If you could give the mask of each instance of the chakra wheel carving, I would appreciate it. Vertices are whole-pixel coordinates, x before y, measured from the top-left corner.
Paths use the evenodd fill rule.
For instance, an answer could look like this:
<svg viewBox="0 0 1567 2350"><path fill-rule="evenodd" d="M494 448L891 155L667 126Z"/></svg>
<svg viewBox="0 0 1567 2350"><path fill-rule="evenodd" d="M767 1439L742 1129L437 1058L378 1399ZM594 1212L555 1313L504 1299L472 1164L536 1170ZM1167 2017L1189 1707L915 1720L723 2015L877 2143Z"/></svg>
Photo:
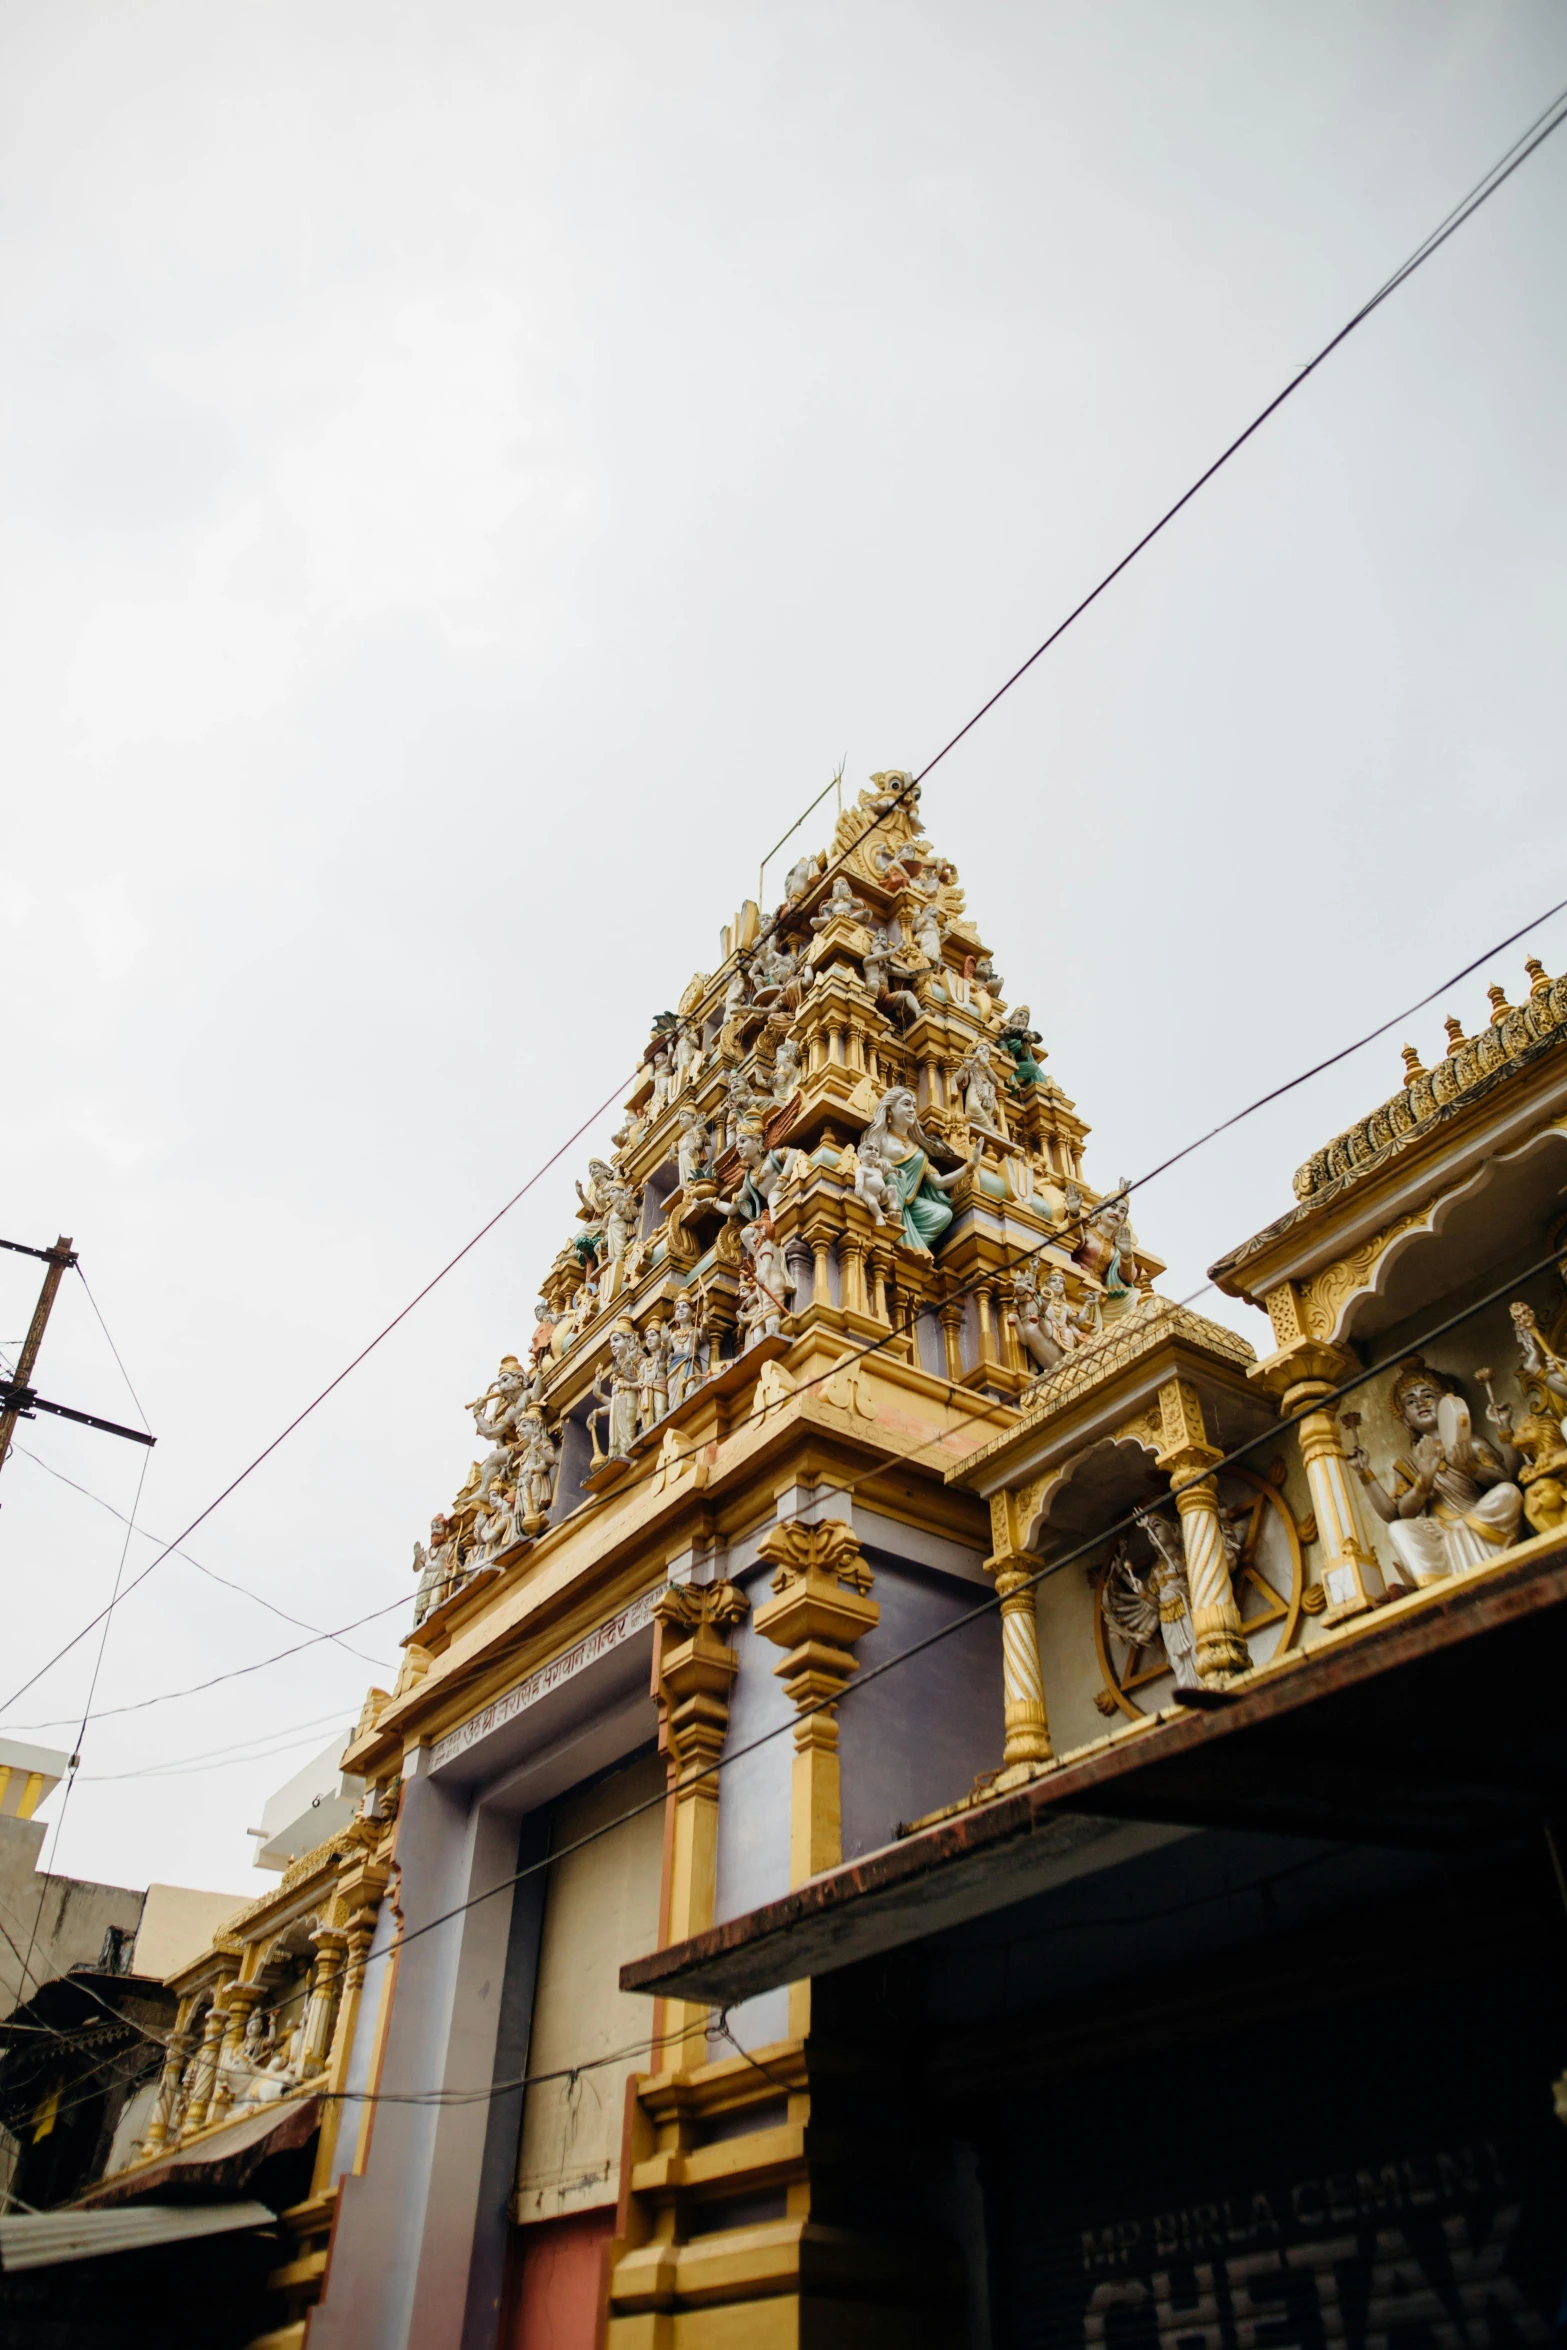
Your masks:
<svg viewBox="0 0 1567 2350"><path fill-rule="evenodd" d="M1291 1647L1299 1622L1305 1580L1300 1534L1283 1492L1270 1480L1240 1469L1225 1469L1218 1477L1220 1507L1233 1545L1232 1584L1252 1662L1259 1666ZM1140 1530L1125 1543L1115 1543L1090 1571L1095 1641L1104 1685L1094 1700L1101 1713L1138 1719L1172 1702L1176 1677L1157 1623L1158 1604L1136 1605L1140 1585L1156 1566L1154 1547ZM1106 1584L1120 1567L1120 1590L1111 1594L1107 1621ZM1173 1532L1176 1512L1167 1504L1164 1514Z"/></svg>

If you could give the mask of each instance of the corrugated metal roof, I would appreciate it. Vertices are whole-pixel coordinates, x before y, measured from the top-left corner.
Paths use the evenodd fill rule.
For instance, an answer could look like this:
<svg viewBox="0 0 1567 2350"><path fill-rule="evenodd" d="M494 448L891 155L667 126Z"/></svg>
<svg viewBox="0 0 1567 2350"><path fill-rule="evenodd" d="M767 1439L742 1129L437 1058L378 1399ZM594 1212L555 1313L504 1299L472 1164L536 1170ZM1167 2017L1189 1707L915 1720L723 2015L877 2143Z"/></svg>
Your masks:
<svg viewBox="0 0 1567 2350"><path fill-rule="evenodd" d="M0 2268L6 2272L65 2263L243 2229L274 2226L275 2214L259 2201L203 2206L142 2205L96 2211L77 2210L0 2216Z"/></svg>

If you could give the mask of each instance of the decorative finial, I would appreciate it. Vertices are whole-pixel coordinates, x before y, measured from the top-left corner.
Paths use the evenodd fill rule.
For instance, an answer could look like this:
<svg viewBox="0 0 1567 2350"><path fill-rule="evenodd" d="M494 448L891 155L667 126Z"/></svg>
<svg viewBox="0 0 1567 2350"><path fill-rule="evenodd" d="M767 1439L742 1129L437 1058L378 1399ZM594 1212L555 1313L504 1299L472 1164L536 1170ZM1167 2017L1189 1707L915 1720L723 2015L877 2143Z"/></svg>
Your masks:
<svg viewBox="0 0 1567 2350"><path fill-rule="evenodd" d="M1467 1041L1460 1022L1452 1016L1445 1019L1444 1025L1449 1039L1447 1050L1449 1056L1457 1053Z"/></svg>
<svg viewBox="0 0 1567 2350"><path fill-rule="evenodd" d="M1492 1008L1492 1024L1498 1024L1510 1015L1513 1009L1500 985L1494 984L1489 986L1487 992Z"/></svg>
<svg viewBox="0 0 1567 2350"><path fill-rule="evenodd" d="M1531 995L1537 997L1547 993L1551 984L1550 977L1538 959L1532 956L1525 959L1525 969L1531 981Z"/></svg>
<svg viewBox="0 0 1567 2350"><path fill-rule="evenodd" d="M1429 1074L1421 1062L1417 1047L1406 1044L1401 1049L1405 1072L1405 1084L1410 1085Z"/></svg>

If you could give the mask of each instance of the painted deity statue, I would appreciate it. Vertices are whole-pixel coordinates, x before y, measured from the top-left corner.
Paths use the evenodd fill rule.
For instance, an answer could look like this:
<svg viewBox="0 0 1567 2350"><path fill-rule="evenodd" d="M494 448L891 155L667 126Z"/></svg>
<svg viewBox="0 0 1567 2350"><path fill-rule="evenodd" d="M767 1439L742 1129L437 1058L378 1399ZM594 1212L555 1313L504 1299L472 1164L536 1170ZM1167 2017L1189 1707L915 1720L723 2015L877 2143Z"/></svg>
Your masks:
<svg viewBox="0 0 1567 2350"><path fill-rule="evenodd" d="M645 1432L655 1426L665 1415L669 1407L670 1342L667 1326L656 1322L648 1331L644 1343L639 1379L638 1408L640 1429Z"/></svg>
<svg viewBox="0 0 1567 2350"><path fill-rule="evenodd" d="M785 1173L790 1153L783 1149L766 1149L761 1121L749 1114L741 1124L735 1138L735 1148L742 1165L742 1179L732 1200L722 1203L722 1212L748 1224L766 1212Z"/></svg>
<svg viewBox="0 0 1567 2350"><path fill-rule="evenodd" d="M511 1354L503 1358L495 1378L485 1394L467 1407L473 1415L476 1431L483 1440L494 1443L510 1435L527 1382L518 1359Z"/></svg>
<svg viewBox="0 0 1567 2350"><path fill-rule="evenodd" d="M603 1453L612 1459L627 1457L637 1436L642 1350L634 1328L628 1318L610 1336L609 1388L607 1396L603 1384L605 1365L596 1373L591 1390L598 1407L587 1414L587 1425L597 1448L599 1426L604 1428Z"/></svg>
<svg viewBox="0 0 1567 2350"><path fill-rule="evenodd" d="M553 1500L558 1449L539 1415L530 1413L519 1422L520 1451L517 1469L518 1487L518 1515L525 1531L536 1531L546 1518Z"/></svg>
<svg viewBox="0 0 1567 2350"><path fill-rule="evenodd" d="M772 1090L774 1101L780 1104L789 1102L799 1087L802 1072L799 1048L792 1036L786 1035L780 1043L773 1063Z"/></svg>
<svg viewBox="0 0 1567 2350"><path fill-rule="evenodd" d="M711 1180L713 1175L712 1129L704 1114L694 1107L687 1107L680 1112L680 1133L676 1151L677 1169L682 1187L688 1189L696 1183Z"/></svg>
<svg viewBox="0 0 1567 2350"><path fill-rule="evenodd" d="M774 1231L771 1214L765 1213L742 1230L741 1239L751 1280L761 1302L754 1335L778 1336L789 1312L794 1283Z"/></svg>
<svg viewBox="0 0 1567 2350"><path fill-rule="evenodd" d="M1043 1080L1044 1072L1032 1049L1042 1042L1041 1033L1030 1026L1030 1007L1026 1004L1018 1007L1001 1031L998 1040L1000 1045L1013 1059L1014 1071L1009 1084L1014 1093L1026 1084Z"/></svg>
<svg viewBox="0 0 1567 2350"><path fill-rule="evenodd" d="M861 1146L862 1161L867 1145L885 1169L889 1184L897 1195L904 1242L919 1253L932 1254L953 1220L953 1211L946 1196L957 1184L968 1166L942 1177L934 1172L930 1142L920 1126L915 1095L906 1088L894 1087L884 1093L866 1129ZM977 1152L967 1166L977 1163Z"/></svg>
<svg viewBox="0 0 1567 2350"><path fill-rule="evenodd" d="M431 1520L429 1549L417 1541L414 1547L413 1571L418 1578L414 1612L415 1629L443 1601L455 1570L455 1553L452 1538L454 1530L445 1514L439 1513Z"/></svg>
<svg viewBox="0 0 1567 2350"><path fill-rule="evenodd" d="M670 1409L674 1409L701 1384L705 1349L705 1297L699 1297L694 1304L691 1296L682 1294L675 1302L669 1326L668 1396Z"/></svg>
<svg viewBox="0 0 1567 2350"><path fill-rule="evenodd" d="M871 1210L874 1223L879 1227L885 1220L901 1218L901 1203L882 1151L866 1136L854 1152L853 1187L855 1195L863 1200Z"/></svg>
<svg viewBox="0 0 1567 2350"><path fill-rule="evenodd" d="M1055 1267L1045 1281L1042 1302L1042 1320L1046 1335L1062 1356L1089 1343L1094 1335L1094 1308L1092 1298L1086 1298L1076 1309L1070 1305L1064 1272Z"/></svg>
<svg viewBox="0 0 1567 2350"><path fill-rule="evenodd" d="M1001 1106L999 1090L986 1046L977 1043L955 1072L956 1083L963 1089L965 1113L969 1125L1006 1137L1007 1131Z"/></svg>
<svg viewBox="0 0 1567 2350"><path fill-rule="evenodd" d="M1100 1589L1100 1608L1106 1624L1135 1650L1161 1641L1177 1688L1196 1688L1199 1680L1195 1662L1195 1640L1184 1554L1179 1534L1154 1512L1137 1518L1154 1549L1153 1565L1140 1574L1123 1539L1113 1552Z"/></svg>
<svg viewBox="0 0 1567 2350"><path fill-rule="evenodd" d="M855 893L847 877L841 873L835 876L827 896L810 920L811 929L821 931L833 919L842 917L863 925L871 920L871 910Z"/></svg>
<svg viewBox="0 0 1567 2350"><path fill-rule="evenodd" d="M1063 1349L1046 1329L1044 1322L1044 1303L1040 1296L1037 1275L1032 1265L1015 1268L1011 1277L1012 1299L1011 1311L1020 1342L1041 1374L1053 1369L1063 1358Z"/></svg>
<svg viewBox="0 0 1567 2350"><path fill-rule="evenodd" d="M1123 1298L1130 1294L1130 1286L1124 1276L1131 1266L1135 1238L1130 1229L1126 1179L1122 1180L1119 1194L1106 1199L1091 1215L1072 1254L1074 1260L1099 1281L1107 1298Z"/></svg>
<svg viewBox="0 0 1567 2350"><path fill-rule="evenodd" d="M916 975L899 960L894 925L874 934L872 947L863 957L865 979L880 1010L901 1028L918 1018L922 1009L918 995L908 983Z"/></svg>
<svg viewBox="0 0 1567 2350"><path fill-rule="evenodd" d="M1451 1381L1415 1356L1404 1364L1393 1384L1391 1405L1412 1439L1409 1453L1393 1461L1391 1490L1374 1473L1357 1433L1349 1458L1378 1516L1384 1521L1409 1587L1428 1585L1462 1569L1489 1561L1515 1541L1524 1498L1513 1478L1521 1456L1504 1437L1495 1448L1473 1434L1468 1410ZM1359 1415L1344 1414L1345 1426L1358 1432Z"/></svg>

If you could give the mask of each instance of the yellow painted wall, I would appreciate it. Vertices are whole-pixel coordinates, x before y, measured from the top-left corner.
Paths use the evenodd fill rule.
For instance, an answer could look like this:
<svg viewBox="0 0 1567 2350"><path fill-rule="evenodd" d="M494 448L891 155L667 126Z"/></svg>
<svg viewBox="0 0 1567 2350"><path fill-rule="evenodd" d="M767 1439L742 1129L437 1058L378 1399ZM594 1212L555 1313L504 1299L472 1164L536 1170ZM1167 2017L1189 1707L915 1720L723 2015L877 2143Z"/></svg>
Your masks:
<svg viewBox="0 0 1567 2350"><path fill-rule="evenodd" d="M635 2051L568 2080L543 2082L526 2092L518 2176L516 2216L525 2222L554 2218L615 2200L626 2076L647 2066L645 2044L651 2021L650 2002L618 1991L618 1971L624 1960L656 1946L663 1831L663 1804L657 1800L649 1810L551 1867L527 2072L531 2077L582 2064L616 2051ZM557 1805L550 1844L556 1852L637 1803L662 1796L666 1771L660 1758L651 1755Z"/></svg>

